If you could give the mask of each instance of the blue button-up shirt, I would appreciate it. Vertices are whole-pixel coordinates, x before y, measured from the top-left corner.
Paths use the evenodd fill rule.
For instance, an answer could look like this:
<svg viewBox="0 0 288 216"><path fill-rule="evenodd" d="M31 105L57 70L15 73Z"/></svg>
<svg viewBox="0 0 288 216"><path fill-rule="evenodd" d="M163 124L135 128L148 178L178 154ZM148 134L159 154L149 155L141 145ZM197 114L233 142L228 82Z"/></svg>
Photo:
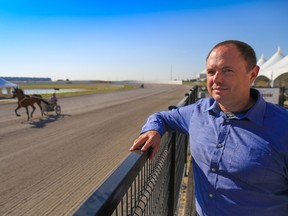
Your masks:
<svg viewBox="0 0 288 216"><path fill-rule="evenodd" d="M167 131L177 131L188 134L190 138L190 147L193 160L193 165L195 185L196 208L199 215L230 215L236 216L261 215L261 216L270 215L281 216L288 215L288 112L284 109L276 105L266 102L262 97L257 90L251 89L251 93L257 100L253 107L245 113L229 116L221 111L214 99L210 98L201 99L194 104L169 111L164 111L156 113L150 116L141 131L156 130L162 135Z"/></svg>

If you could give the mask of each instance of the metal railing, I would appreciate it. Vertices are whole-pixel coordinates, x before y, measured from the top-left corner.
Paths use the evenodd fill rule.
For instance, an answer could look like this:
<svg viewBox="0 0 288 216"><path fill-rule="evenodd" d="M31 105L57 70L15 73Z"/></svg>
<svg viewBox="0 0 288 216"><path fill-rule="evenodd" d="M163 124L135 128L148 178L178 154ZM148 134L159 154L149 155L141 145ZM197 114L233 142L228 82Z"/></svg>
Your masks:
<svg viewBox="0 0 288 216"><path fill-rule="evenodd" d="M82 205L74 214L74 216L94 215L100 216L117 215L128 215L167 216L171 216L177 213L178 200L180 192L181 183L186 169L188 150L188 139L187 135L182 134L175 132L170 133L166 133L162 138L160 147L156 155L154 160L148 159L149 155L149 151L143 153L139 151L132 152L123 162L108 178ZM198 87L194 86L176 106L170 106L169 109L172 109L194 103L197 99L198 91Z"/></svg>

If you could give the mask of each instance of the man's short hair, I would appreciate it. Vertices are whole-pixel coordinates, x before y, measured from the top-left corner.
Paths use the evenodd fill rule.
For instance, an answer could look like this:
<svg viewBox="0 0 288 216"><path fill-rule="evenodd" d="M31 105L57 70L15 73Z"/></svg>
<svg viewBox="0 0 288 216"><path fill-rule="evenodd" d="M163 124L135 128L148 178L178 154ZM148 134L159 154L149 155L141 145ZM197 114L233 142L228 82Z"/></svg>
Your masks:
<svg viewBox="0 0 288 216"><path fill-rule="evenodd" d="M254 50L251 46L244 42L236 40L225 40L227 41L223 41L214 46L209 53L206 58L206 62L207 61L211 53L214 49L219 47L222 46L230 45L230 44L235 46L240 52L247 64L247 70L250 70L256 66L257 62L257 60L256 55Z"/></svg>

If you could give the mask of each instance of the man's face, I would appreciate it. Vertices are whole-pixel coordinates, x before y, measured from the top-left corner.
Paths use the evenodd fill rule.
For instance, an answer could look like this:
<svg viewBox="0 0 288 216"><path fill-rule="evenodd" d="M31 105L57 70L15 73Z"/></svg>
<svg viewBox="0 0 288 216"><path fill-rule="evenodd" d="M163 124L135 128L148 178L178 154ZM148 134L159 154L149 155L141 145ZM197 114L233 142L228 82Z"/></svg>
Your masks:
<svg viewBox="0 0 288 216"><path fill-rule="evenodd" d="M210 54L206 62L207 84L208 91L213 98L220 104L224 106L232 107L242 103L246 101L250 94L250 85L254 80L253 76L253 72L247 72L247 66L245 61L238 50L234 45L225 45L214 49Z"/></svg>

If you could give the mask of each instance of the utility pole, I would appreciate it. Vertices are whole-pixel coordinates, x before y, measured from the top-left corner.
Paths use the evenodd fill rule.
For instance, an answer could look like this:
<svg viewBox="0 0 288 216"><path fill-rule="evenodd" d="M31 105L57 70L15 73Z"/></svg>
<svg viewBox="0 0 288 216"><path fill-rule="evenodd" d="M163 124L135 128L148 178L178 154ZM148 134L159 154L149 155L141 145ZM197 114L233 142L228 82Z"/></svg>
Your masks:
<svg viewBox="0 0 288 216"><path fill-rule="evenodd" d="M172 81L173 80L172 71L172 65L171 63L170 72L170 80Z"/></svg>

